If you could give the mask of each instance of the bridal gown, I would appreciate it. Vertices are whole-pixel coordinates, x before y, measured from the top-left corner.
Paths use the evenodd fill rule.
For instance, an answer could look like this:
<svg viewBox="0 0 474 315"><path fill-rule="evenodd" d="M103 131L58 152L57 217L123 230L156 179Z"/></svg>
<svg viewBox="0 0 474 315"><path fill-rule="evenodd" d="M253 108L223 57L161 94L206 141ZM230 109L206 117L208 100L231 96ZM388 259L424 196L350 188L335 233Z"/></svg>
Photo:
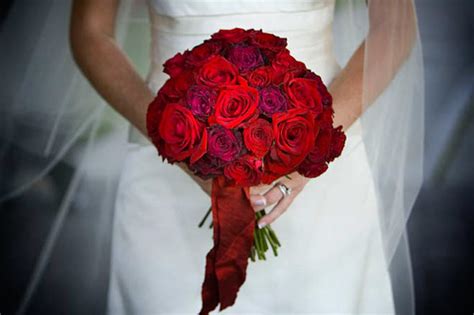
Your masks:
<svg viewBox="0 0 474 315"><path fill-rule="evenodd" d="M347 140L342 155L331 164L327 172L309 182L283 215L272 224L282 244L278 258L269 253L266 261L249 262L246 280L240 290L235 304L221 313L226 314L368 314L393 314L394 310L390 279L384 258L373 184L361 134L360 123L358 119L347 132ZM201 286L204 279L205 256L212 247L212 229L196 227L210 205L210 199L192 179L178 167L162 162L155 148L142 136L132 129L127 157L121 176L116 202L108 308L108 314L197 314L201 307ZM307 1L279 0L275 1L149 0L148 4L152 31L151 67L146 81L154 92L164 83L168 76L162 72L162 63L176 53L197 45L217 30L237 27L260 29L288 38L288 47L294 57L321 76L327 85L341 69L335 59L332 42L332 26L334 11L334 1L311 0Z"/></svg>

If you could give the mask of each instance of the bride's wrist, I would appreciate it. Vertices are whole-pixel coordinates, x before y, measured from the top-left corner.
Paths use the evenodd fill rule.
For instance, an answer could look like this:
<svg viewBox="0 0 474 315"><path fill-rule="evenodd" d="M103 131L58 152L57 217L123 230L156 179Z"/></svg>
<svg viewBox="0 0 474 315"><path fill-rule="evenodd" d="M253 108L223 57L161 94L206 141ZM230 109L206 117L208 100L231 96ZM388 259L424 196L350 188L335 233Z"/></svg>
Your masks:
<svg viewBox="0 0 474 315"><path fill-rule="evenodd" d="M298 172L296 171L288 175L290 180L295 180L297 182L303 182L304 186L305 185L313 178L306 177Z"/></svg>
<svg viewBox="0 0 474 315"><path fill-rule="evenodd" d="M148 108L155 98L155 96L149 88L146 88L145 92L144 93L140 102L138 103L141 105L136 108L137 114L140 118L139 122L137 123L137 127L142 133L144 135L148 138L149 138L146 119Z"/></svg>

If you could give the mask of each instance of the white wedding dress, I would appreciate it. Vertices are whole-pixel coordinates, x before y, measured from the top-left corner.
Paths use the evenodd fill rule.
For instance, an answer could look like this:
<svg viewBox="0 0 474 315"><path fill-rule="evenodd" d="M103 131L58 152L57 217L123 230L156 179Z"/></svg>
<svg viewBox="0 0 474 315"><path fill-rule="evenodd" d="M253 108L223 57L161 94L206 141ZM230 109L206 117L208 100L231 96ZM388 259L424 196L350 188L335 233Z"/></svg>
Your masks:
<svg viewBox="0 0 474 315"><path fill-rule="evenodd" d="M347 142L341 157L331 163L328 171L321 176L310 181L284 214L272 225L283 245L277 258L267 254L267 261L249 262L247 279L239 291L235 305L224 310L222 314L394 314L394 309L390 279L384 257L373 183L361 135L360 122L356 122L347 132ZM212 229L196 227L210 205L210 199L193 180L178 167L162 162L153 146L136 132L132 130L129 148L120 182L116 203L108 309L108 314L197 314L201 307L201 286L204 279L205 257L212 246ZM275 1L149 0L152 35L151 67L148 78L149 87L156 91L168 77L162 71L162 63L177 52L197 45L217 30L236 27L261 29L286 38L292 55L321 76L328 85L340 69L333 52L332 27L335 1L304 1L281 0Z"/></svg>

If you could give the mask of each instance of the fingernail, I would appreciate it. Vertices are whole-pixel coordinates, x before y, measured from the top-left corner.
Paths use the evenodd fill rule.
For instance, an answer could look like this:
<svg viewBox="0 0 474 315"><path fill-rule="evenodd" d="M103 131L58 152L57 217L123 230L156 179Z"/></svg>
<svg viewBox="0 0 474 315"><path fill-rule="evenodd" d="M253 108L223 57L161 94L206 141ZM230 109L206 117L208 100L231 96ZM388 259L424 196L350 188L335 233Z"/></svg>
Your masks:
<svg viewBox="0 0 474 315"><path fill-rule="evenodd" d="M259 228L261 229L266 226L266 223L264 222L259 222L258 225Z"/></svg>
<svg viewBox="0 0 474 315"><path fill-rule="evenodd" d="M255 200L254 204L257 206L265 206L266 204L266 199L262 197L263 198L260 198L256 200Z"/></svg>

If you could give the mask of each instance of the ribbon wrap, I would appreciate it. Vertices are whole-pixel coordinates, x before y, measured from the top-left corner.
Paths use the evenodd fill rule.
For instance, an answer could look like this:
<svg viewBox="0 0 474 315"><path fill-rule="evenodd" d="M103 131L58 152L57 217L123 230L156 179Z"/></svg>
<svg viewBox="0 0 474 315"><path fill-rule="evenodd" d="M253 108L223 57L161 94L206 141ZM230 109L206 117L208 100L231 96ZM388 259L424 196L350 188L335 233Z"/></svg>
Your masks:
<svg viewBox="0 0 474 315"><path fill-rule="evenodd" d="M234 304L239 289L245 281L249 255L253 242L255 223L255 213L250 202L249 187L241 187L228 184L224 176L218 176L213 179L211 196L212 200L213 236L214 247L207 253L206 260L205 278L202 287L202 308L199 314L204 315L215 309L220 302L220 311Z"/></svg>

